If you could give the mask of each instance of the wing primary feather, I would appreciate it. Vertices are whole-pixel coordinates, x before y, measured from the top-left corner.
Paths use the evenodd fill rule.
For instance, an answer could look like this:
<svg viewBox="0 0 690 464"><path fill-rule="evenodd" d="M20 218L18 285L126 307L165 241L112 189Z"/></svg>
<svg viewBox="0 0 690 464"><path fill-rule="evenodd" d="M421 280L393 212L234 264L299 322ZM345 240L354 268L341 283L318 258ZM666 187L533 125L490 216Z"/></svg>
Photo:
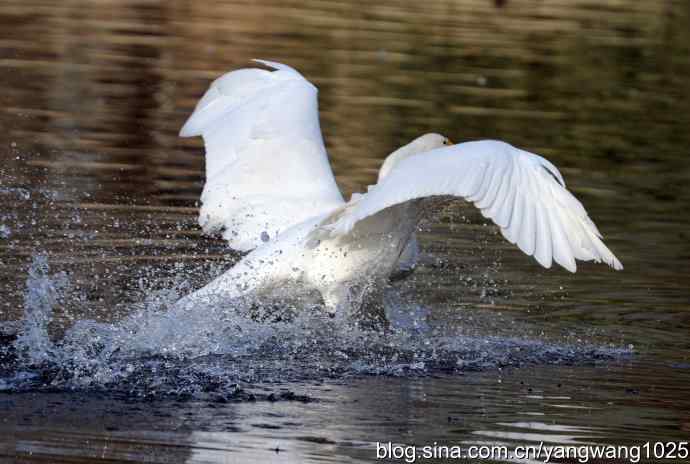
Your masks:
<svg viewBox="0 0 690 464"><path fill-rule="evenodd" d="M564 185L562 182L562 178L557 177L557 175L547 167L542 165L542 167L547 174L551 177L560 185L564 187Z"/></svg>
<svg viewBox="0 0 690 464"><path fill-rule="evenodd" d="M490 179L482 196L475 201L475 206L481 210L488 208L496 198L499 190L504 178L505 167L498 163L496 163L491 166L493 168Z"/></svg>
<svg viewBox="0 0 690 464"><path fill-rule="evenodd" d="M552 263L552 240L551 233L545 210L539 206L535 206L536 224L536 238L535 236L536 246L534 256L537 261L545 268L550 268Z"/></svg>
<svg viewBox="0 0 690 464"><path fill-rule="evenodd" d="M566 188L566 183L559 170L552 163L545 159L536 155L526 152L519 150L521 153L525 153L531 156L536 158L541 165L562 187Z"/></svg>
<svg viewBox="0 0 690 464"><path fill-rule="evenodd" d="M558 206L554 211L563 226L563 230L566 236L574 255L575 259L585 261L591 261L595 257L587 247L583 246L583 235L585 231L577 218L567 210Z"/></svg>
<svg viewBox="0 0 690 464"><path fill-rule="evenodd" d="M553 257L555 261L570 272L576 272L576 265L574 256L567 235L564 230L564 224L561 223L555 211L557 211L557 207L553 207L544 209L548 219L551 233Z"/></svg>
<svg viewBox="0 0 690 464"><path fill-rule="evenodd" d="M521 232L522 222L524 207L524 193L521 188L522 180L522 172L519 164L516 163L512 185L512 189L515 194L515 199L514 199L509 223L510 235L509 241L514 244L518 242Z"/></svg>
<svg viewBox="0 0 690 464"><path fill-rule="evenodd" d="M510 208L504 205L509 204L510 196L514 194L514 189L512 186L513 163L508 159L507 161L508 165L501 174L500 185L493 199L486 208L486 213L485 217L489 217L493 219L495 223L501 227L507 227L510 219Z"/></svg>
<svg viewBox="0 0 690 464"><path fill-rule="evenodd" d="M528 255L532 256L535 250L536 231L535 205L527 200L526 196L522 196L524 200L523 205L524 216L522 218L522 226L519 234L518 245L521 250Z"/></svg>
<svg viewBox="0 0 690 464"><path fill-rule="evenodd" d="M519 207L519 193L516 188L511 188L510 192L512 196L506 202L506 206L503 207L503 211L508 215L507 227L502 228L503 235L510 243L515 244L517 240L517 235L519 231L518 217L516 212Z"/></svg>

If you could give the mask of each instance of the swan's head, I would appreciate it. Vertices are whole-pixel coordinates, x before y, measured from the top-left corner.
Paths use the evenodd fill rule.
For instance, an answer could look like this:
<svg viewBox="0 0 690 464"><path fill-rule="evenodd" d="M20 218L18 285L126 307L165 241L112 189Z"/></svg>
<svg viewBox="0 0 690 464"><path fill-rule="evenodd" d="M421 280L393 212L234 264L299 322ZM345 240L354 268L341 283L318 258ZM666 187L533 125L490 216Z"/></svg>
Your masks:
<svg viewBox="0 0 690 464"><path fill-rule="evenodd" d="M452 144L448 138L442 135L435 133L428 133L417 138L390 154L385 160L379 171L378 182L388 175L395 165L404 159L410 156L429 151L448 145Z"/></svg>

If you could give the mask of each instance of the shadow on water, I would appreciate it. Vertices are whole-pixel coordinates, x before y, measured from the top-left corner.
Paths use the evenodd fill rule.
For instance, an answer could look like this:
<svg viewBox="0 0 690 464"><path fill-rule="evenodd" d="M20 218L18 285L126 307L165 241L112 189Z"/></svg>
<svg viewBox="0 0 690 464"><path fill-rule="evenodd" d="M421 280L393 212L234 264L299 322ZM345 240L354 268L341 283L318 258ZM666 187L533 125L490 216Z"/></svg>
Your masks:
<svg viewBox="0 0 690 464"><path fill-rule="evenodd" d="M690 10L686 2L663 1L557 2L468 0L416 2L215 2L9 2L0 4L0 117L4 162L0 172L0 388L0 456L71 461L103 458L124 461L224 462L234 457L290 462L371 461L376 440L409 443L635 443L688 437L689 274L689 136ZM308 311L290 323L262 324L225 312L165 318L164 303L206 282L238 259L218 239L202 237L195 222L204 166L200 140L177 139L177 131L211 79L258 56L295 65L319 87L322 126L339 185L349 194L373 182L383 156L424 131L442 132L457 141L496 137L546 156L561 168L570 189L582 200L627 268L617 275L600 266L583 265L574 277L561 270L544 271L501 239L478 213L458 202L430 217L420 234L424 254L415 273L394 285L405 328L383 334L324 319Z"/></svg>

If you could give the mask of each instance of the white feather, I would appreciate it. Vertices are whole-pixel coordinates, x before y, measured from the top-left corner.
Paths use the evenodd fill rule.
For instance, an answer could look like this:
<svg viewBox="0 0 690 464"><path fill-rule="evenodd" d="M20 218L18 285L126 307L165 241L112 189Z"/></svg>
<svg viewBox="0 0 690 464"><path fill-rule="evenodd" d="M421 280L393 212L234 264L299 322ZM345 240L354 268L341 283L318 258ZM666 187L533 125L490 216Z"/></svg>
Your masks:
<svg viewBox="0 0 690 464"><path fill-rule="evenodd" d="M378 183L345 204L336 185L325 150L318 119L317 89L295 70L279 63L255 60L275 70L244 69L229 73L213 82L180 132L181 136L203 135L206 149L206 177L199 220L205 232L221 231L234 249L253 250L227 272L179 302L180 308L233 297L283 286L287 281L318 289L330 311L345 310L356 302L355 294L374 281L385 281L397 265L413 265L416 255L415 232L420 215L418 199L433 196L457 196L474 203L484 216L498 224L505 238L548 269L554 261L574 273L577 260L604 262L619 270L623 266L601 241L601 235L581 204L565 187L565 182L555 166L543 158L498 141L478 141L443 147L449 140L438 134L426 134L390 154L380 169Z"/></svg>
<svg viewBox="0 0 690 464"><path fill-rule="evenodd" d="M560 172L550 163L537 155L513 147L503 142L493 141L476 141L437 149L401 160L380 183L329 226L331 236L341 236L349 233L358 222L375 215L389 207L427 196L459 196L473 202L485 216L495 221L501 228L503 235L528 255L533 255L542 266L549 268L554 260L572 273L576 270L575 259L602 261L617 269L622 269L622 265L601 241L596 228L579 201L568 192Z"/></svg>
<svg viewBox="0 0 690 464"><path fill-rule="evenodd" d="M225 74L213 82L180 132L183 137L203 135L206 149L206 183L201 197L200 224L207 233L222 231L230 246L239 250L249 250L275 237L291 226L328 211L344 203L331 171L319 126L316 88L289 66L267 61L255 60L277 70L273 72L261 69L242 69Z"/></svg>

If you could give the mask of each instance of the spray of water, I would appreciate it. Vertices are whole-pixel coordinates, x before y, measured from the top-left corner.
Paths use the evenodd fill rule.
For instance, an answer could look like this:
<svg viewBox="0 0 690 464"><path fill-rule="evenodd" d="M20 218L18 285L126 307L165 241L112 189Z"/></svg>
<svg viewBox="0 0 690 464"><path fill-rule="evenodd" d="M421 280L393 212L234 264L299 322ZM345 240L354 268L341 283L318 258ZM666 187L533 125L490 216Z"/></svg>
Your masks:
<svg viewBox="0 0 690 464"><path fill-rule="evenodd" d="M113 324L80 319L57 341L52 341L48 329L56 303L65 298L69 285L65 274L51 275L46 256L36 256L30 268L26 282L23 322L14 345L16 360L14 369L0 380L0 390L13 391L40 390L99 390L137 396L180 395L197 397L212 394L241 398L246 386L269 382L303 381L360 375L424 375L540 363L563 363L588 362L620 356L621 351L585 346L560 346L532 340L467 335L443 332L426 323L427 311L390 296L386 303L396 309L391 314L392 326L382 330L361 327L357 322L343 318L327 318L320 309L307 306L291 308L294 317L278 321L257 316L257 302L249 300L228 301L221 305L193 309L176 307L172 304L181 296L175 289L153 293L127 317ZM266 311L275 309L274 303Z"/></svg>
<svg viewBox="0 0 690 464"><path fill-rule="evenodd" d="M34 257L33 261L29 269L24 297L24 317L21 331L16 340L15 347L28 363L37 364L51 360L54 353L54 348L48 333L48 326L52 319L54 307L59 297L66 288L68 283L67 276L63 273L50 277L49 272L48 258L44 255L39 255Z"/></svg>

